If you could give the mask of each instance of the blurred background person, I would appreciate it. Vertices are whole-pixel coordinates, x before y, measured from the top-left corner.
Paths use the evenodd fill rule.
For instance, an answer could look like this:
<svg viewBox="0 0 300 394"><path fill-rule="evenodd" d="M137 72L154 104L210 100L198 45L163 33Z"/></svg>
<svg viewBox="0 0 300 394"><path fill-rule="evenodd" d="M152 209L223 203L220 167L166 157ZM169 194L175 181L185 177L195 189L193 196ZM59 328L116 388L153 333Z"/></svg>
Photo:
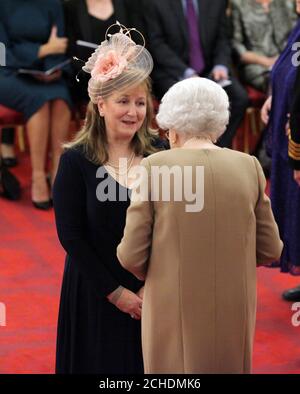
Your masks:
<svg viewBox="0 0 300 394"><path fill-rule="evenodd" d="M280 266L282 272L289 272L294 275L300 275L300 245L299 241L300 235L300 189L294 178L294 169L289 165L288 150L288 141L287 128L289 116L291 108L296 77L297 68L293 60L296 53L293 49L293 44L299 42L300 38L300 21L298 21L289 38L287 45L272 69L271 77L272 85L272 94L266 101L262 109L262 120L268 125L267 146L272 155L271 184L270 195L275 219L279 227L280 236L284 244L283 252L279 262L274 262L271 266ZM297 13L300 14L300 1L296 0Z"/></svg>
<svg viewBox="0 0 300 394"><path fill-rule="evenodd" d="M47 180L46 163L48 140L50 140L51 148L51 183L54 180L62 150L62 143L67 139L70 117L71 98L62 71L59 70L47 76L18 74L19 68L45 71L65 60L65 54L67 47L67 40L64 36L63 10L60 0L46 0L42 2L34 0L2 0L0 7L0 41L6 45L6 67L0 67L0 103L22 113L26 122L26 127L29 141L32 170L32 185L31 192L33 205L37 208L45 210L51 208L51 194ZM35 23L28 24L29 20Z"/></svg>
<svg viewBox="0 0 300 394"><path fill-rule="evenodd" d="M152 118L152 105L149 76L152 70L153 62L151 56L147 50L131 41L124 33L113 34L109 42L105 41L84 66L84 71L91 73L88 88L90 101L83 129L67 147L61 158L60 164L54 187L54 205L58 236L67 254L61 296L57 340L56 373L79 373L130 374L143 373L143 367L140 331L140 321L143 293L143 283L122 268L116 256L116 248L121 239L125 223L126 211L129 204L130 171L140 163L142 157L155 151L151 144L155 136L150 129ZM111 200L102 195L114 189L116 193Z"/></svg>
<svg viewBox="0 0 300 394"><path fill-rule="evenodd" d="M290 122L290 128L288 131L288 155L290 167L293 172L293 176L294 180L298 187L294 187L292 197L296 199L295 203L298 213L300 209L300 139L300 130L299 126L300 118L300 68L298 64L296 78L292 100L289 124ZM298 287L287 290L283 292L283 298L288 301L294 301L292 302L300 301L300 286L296 286ZM300 237L300 233L296 233L294 238L296 243L296 237ZM291 177L290 170L287 176ZM295 231L299 230L296 227L294 230ZM297 265L300 266L299 260Z"/></svg>
<svg viewBox="0 0 300 394"><path fill-rule="evenodd" d="M192 78L173 85L163 98L157 118L159 126L168 130L171 150L152 155L142 161L147 173L146 184L149 198L137 200L133 191L133 199L128 209L123 239L117 250L117 255L122 265L145 283L144 299L142 313L142 339L145 373L250 373L251 369L256 312L256 267L280 256L282 244L265 189L266 183L261 167L256 158L243 153L217 147L214 143L225 130L229 116L229 103L228 96L221 87L208 79ZM162 192L154 186L167 184L167 179L156 175L164 166L173 173L168 181L170 186ZM192 187L199 207L191 206L191 199L186 199L186 191ZM203 167L203 185L197 171ZM168 190L171 200L162 198ZM180 170L174 174L172 169L176 166ZM187 169L191 169L188 176L184 175Z"/></svg>
<svg viewBox="0 0 300 394"><path fill-rule="evenodd" d="M231 0L231 5L233 32L232 46L235 53L237 54L239 62L239 72L243 82L261 91L266 93L269 85L269 81L270 71L286 44L289 35L296 21L297 17L293 0Z"/></svg>
<svg viewBox="0 0 300 394"><path fill-rule="evenodd" d="M211 78L221 84L225 89L229 96L231 104L231 116L226 132L220 137L219 146L231 147L234 136L244 116L248 103L248 97L246 92L235 77L230 74L231 50L228 35L228 26L226 14L227 0L155 0L149 1L145 0L143 4L149 47L154 59L154 70L152 76L154 84L154 92L159 100L173 84L183 79L198 75Z"/></svg>
<svg viewBox="0 0 300 394"><path fill-rule="evenodd" d="M125 0L65 0L64 5L65 16L66 34L68 38L68 55L71 57L75 56L85 62L91 55L94 51L94 48L85 46L89 44L99 45L105 39L105 33L108 28L117 21L126 26L131 26ZM81 71L82 65L80 61L74 61L72 64L72 78L71 89L73 100L78 104L87 104L89 99L87 92L87 84L89 79L88 75ZM77 44L77 40L84 41L86 45L81 44ZM77 73L79 81L77 83L75 80Z"/></svg>

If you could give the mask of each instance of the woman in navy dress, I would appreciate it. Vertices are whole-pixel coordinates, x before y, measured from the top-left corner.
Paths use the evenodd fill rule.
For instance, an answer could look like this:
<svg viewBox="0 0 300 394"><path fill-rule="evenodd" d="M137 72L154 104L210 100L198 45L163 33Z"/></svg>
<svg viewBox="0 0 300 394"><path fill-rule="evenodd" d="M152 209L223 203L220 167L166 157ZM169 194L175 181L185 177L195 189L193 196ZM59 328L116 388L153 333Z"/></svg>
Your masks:
<svg viewBox="0 0 300 394"><path fill-rule="evenodd" d="M281 271L290 273L294 275L300 275L300 193L300 189L294 179L294 172L289 163L288 152L288 142L287 127L292 101L297 68L294 63L298 58L297 54L293 49L293 44L300 41L300 20L298 22L290 36L286 47L276 63L272 71L272 96L269 97L262 110L262 118L265 123L268 122L269 137L267 142L272 155L271 184L271 197L272 207L276 221L279 227L280 236L283 241L284 245L283 253L279 262L274 262L273 266L280 265ZM300 7L296 1L298 15L300 12Z"/></svg>
<svg viewBox="0 0 300 394"><path fill-rule="evenodd" d="M82 131L77 135L75 141L69 144L62 156L54 186L54 205L58 235L62 245L67 253L62 287L58 325L56 368L56 373L73 373L134 374L143 372L140 326L140 322L143 293L143 283L121 267L116 254L116 249L122 237L125 224L126 212L129 202L131 170L137 167L142 157L154 151L151 145L153 136L149 128L152 123L150 86L148 79L153 64L151 56L146 49L134 44L126 34L119 32L103 43L82 69L91 73L88 89L90 99L85 124Z"/></svg>
<svg viewBox="0 0 300 394"><path fill-rule="evenodd" d="M44 209L50 208L50 193L47 183L45 165L48 140L50 140L52 148L51 156L52 160L51 176L53 181L56 173L61 152L61 143L67 139L70 116L71 100L65 80L61 70L58 71L47 77L36 77L18 74L18 68L36 69L45 71L66 59L64 55L67 45L67 40L64 36L64 27L62 7L59 0L1 0L0 11L0 41L6 46L6 66L0 68L0 103L22 113L26 122L31 154L32 172L32 201L37 208Z"/></svg>

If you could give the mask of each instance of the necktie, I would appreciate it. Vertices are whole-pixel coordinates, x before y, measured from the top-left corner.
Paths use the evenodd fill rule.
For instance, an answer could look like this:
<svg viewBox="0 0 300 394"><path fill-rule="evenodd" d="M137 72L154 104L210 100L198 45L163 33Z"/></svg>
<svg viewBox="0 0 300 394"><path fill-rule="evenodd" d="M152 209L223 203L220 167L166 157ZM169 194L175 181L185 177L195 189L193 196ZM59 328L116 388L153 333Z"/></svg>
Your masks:
<svg viewBox="0 0 300 394"><path fill-rule="evenodd" d="M194 5L193 0L186 0L187 7L186 10L186 14L188 30L189 40L189 54L190 62L189 66L200 74L204 70L205 66L204 57L199 35L198 20L198 16L195 9Z"/></svg>

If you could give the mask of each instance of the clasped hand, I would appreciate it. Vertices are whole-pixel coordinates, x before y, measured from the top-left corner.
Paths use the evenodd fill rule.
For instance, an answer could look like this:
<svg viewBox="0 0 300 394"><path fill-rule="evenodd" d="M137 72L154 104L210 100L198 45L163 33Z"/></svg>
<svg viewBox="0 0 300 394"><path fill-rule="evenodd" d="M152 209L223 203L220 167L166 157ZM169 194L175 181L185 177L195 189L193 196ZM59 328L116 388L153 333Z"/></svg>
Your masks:
<svg viewBox="0 0 300 394"><path fill-rule="evenodd" d="M128 289L124 288L121 295L115 303L115 306L120 310L125 313L127 313L133 318L137 320L141 319L142 306L143 298L143 288L139 290L140 291L136 294Z"/></svg>

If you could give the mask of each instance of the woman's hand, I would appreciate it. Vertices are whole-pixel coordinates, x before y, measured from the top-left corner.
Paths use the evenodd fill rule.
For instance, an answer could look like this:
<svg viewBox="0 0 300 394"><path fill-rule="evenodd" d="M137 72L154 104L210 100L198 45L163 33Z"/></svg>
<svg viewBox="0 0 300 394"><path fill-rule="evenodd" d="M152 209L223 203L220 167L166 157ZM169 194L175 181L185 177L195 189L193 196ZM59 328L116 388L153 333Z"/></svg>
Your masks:
<svg viewBox="0 0 300 394"><path fill-rule="evenodd" d="M269 68L272 68L276 62L278 58L278 56L273 56L275 57L265 57L265 63L263 65Z"/></svg>
<svg viewBox="0 0 300 394"><path fill-rule="evenodd" d="M40 58L50 55L61 54L65 54L67 49L68 41L69 40L65 37L58 37L57 34L57 27L53 26L47 43L43 45L41 45L38 56Z"/></svg>
<svg viewBox="0 0 300 394"><path fill-rule="evenodd" d="M144 296L144 285L143 288L142 286L136 294L143 300Z"/></svg>
<svg viewBox="0 0 300 394"><path fill-rule="evenodd" d="M299 187L300 185L300 170L294 170L294 179L298 185Z"/></svg>
<svg viewBox="0 0 300 394"><path fill-rule="evenodd" d="M271 109L272 101L272 96L269 96L267 100L265 102L261 110L261 119L265 125L266 124L269 122L269 113Z"/></svg>
<svg viewBox="0 0 300 394"><path fill-rule="evenodd" d="M288 120L285 127L285 133L288 138L290 134L290 114L287 115L288 119Z"/></svg>
<svg viewBox="0 0 300 394"><path fill-rule="evenodd" d="M212 74L212 76L215 82L216 81L227 80L228 78L228 74L227 70L223 67L219 67L217 66L213 69Z"/></svg>
<svg viewBox="0 0 300 394"><path fill-rule="evenodd" d="M125 313L127 313L133 318L137 320L141 319L142 302L142 298L141 298L136 294L129 290L125 288L124 288L120 296L115 302L111 301L111 298L109 294L108 299L120 310Z"/></svg>

